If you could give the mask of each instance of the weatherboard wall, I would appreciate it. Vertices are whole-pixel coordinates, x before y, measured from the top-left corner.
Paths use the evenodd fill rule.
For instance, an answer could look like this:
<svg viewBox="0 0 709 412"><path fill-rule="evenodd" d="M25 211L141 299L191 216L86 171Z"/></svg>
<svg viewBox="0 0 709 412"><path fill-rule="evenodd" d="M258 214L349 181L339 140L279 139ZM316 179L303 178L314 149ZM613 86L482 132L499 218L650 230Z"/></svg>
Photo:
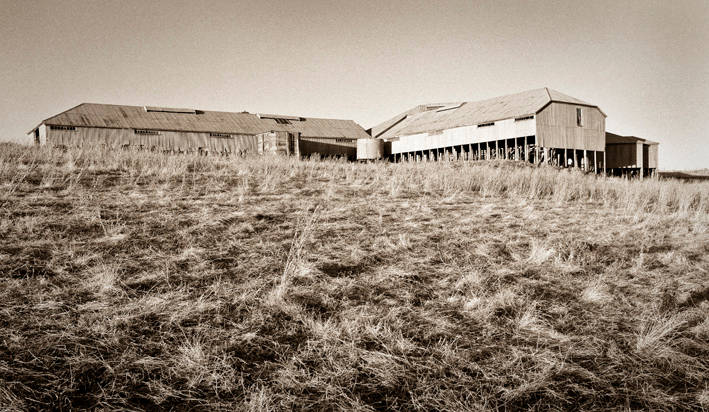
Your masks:
<svg viewBox="0 0 709 412"><path fill-rule="evenodd" d="M215 132L233 134L254 135L270 131L282 131L320 137L336 137L365 138L370 137L363 128L353 121L349 120L313 118L304 118L292 116L255 114L246 112L223 112L195 110L193 114L172 112L176 109L165 108L166 112L147 111L146 107L83 103L47 119L42 123L59 125L119 129L147 129L197 133L204 132ZM276 119L288 121L279 123Z"/></svg>
<svg viewBox="0 0 709 412"><path fill-rule="evenodd" d="M642 149L638 150L638 145L635 143L624 143L622 144L610 144L606 146L606 168L610 169L628 167L639 167L639 161L638 163L639 156L642 156Z"/></svg>
<svg viewBox="0 0 709 412"><path fill-rule="evenodd" d="M257 146L259 154L275 154L286 155L290 154L288 144L288 132L278 132L274 131L272 132L263 133L257 135Z"/></svg>
<svg viewBox="0 0 709 412"><path fill-rule="evenodd" d="M648 145L644 145L647 149L647 165L644 167L655 169L658 167L658 154L659 144L650 144Z"/></svg>
<svg viewBox="0 0 709 412"><path fill-rule="evenodd" d="M564 103L552 102L536 114L536 133L539 146L551 148L563 148L583 150L600 151L605 151L605 116L598 108ZM577 107L582 110L582 126L577 125Z"/></svg>
<svg viewBox="0 0 709 412"><path fill-rule="evenodd" d="M494 125L481 127L475 126L467 126L447 129L436 132L421 133L412 135L401 136L391 140L391 154L404 153L463 145L480 143L526 136L532 136L536 133L535 118L521 120L507 119L494 122Z"/></svg>
<svg viewBox="0 0 709 412"><path fill-rule="evenodd" d="M210 136L210 133L159 131L157 135L151 134L137 134L134 129L97 128L91 127L75 127L75 130L53 130L50 125L47 129L47 143L56 146L99 146L118 147L129 146L150 149L154 148L162 150L195 150L199 148L206 150L220 152L225 151L235 153L257 153L257 137L252 135L230 135L230 137L221 137Z"/></svg>
<svg viewBox="0 0 709 412"><path fill-rule="evenodd" d="M47 134L48 128L46 125L42 124L37 129L37 131L39 139L39 145L43 145L47 143Z"/></svg>
<svg viewBox="0 0 709 412"><path fill-rule="evenodd" d="M259 135L244 135L214 136L209 133L166 131L157 131L158 134L146 134L136 133L134 129L99 128L89 127L74 127L74 130L65 130L53 129L49 126L47 130L47 141L50 145L71 147L78 146L105 146L118 148L126 146L150 149L154 148L162 150L180 150L184 151L201 149L216 152L249 153L263 152L264 145L268 145L267 152L288 152L287 145L288 132L272 132ZM309 155L317 153L323 156L346 156L350 158L356 158L356 139L339 137L317 137L301 136L295 143L294 154Z"/></svg>

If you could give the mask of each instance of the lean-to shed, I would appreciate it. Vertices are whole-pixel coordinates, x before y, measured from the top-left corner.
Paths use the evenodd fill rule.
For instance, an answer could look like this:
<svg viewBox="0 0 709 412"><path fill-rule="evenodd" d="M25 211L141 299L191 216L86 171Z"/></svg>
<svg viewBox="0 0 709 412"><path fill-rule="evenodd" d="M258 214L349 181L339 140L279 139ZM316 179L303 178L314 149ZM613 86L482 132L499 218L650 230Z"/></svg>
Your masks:
<svg viewBox="0 0 709 412"><path fill-rule="evenodd" d="M610 173L616 175L636 175L640 177L651 175L655 173L658 166L658 153L659 143L645 139L633 136L623 136L608 132L606 134L606 147L607 167Z"/></svg>

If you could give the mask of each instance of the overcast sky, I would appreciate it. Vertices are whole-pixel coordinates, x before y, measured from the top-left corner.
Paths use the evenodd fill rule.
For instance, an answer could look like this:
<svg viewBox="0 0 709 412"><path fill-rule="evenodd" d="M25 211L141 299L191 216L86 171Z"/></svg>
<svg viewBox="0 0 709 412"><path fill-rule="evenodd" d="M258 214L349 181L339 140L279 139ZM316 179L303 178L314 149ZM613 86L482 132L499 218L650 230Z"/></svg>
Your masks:
<svg viewBox="0 0 709 412"><path fill-rule="evenodd" d="M352 119L367 128L417 104L438 101L477 100L546 86L600 106L607 115L607 130L660 141L660 167L664 169L691 169L709 166L709 1L594 1L296 1L72 1L0 0L0 132L4 139L17 139L45 118L83 102L199 108L209 110L261 112Z"/></svg>

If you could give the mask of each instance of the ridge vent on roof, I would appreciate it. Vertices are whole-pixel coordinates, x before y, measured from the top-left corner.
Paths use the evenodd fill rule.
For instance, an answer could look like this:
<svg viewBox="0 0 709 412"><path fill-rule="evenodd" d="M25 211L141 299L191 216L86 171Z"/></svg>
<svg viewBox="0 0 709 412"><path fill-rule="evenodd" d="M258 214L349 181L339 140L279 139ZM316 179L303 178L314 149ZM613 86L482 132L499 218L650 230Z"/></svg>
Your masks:
<svg viewBox="0 0 709 412"><path fill-rule="evenodd" d="M305 118L296 116L276 115L272 114L268 114L258 113L257 116L261 119L271 119L275 120L279 119L291 121L305 121Z"/></svg>
<svg viewBox="0 0 709 412"><path fill-rule="evenodd" d="M198 111L196 109L178 108L170 108L151 106L143 106L144 110L147 112L157 112L172 113L193 114L197 114Z"/></svg>
<svg viewBox="0 0 709 412"><path fill-rule="evenodd" d="M442 107L437 109L436 112L441 112L445 111L452 110L459 108L465 104L465 102L460 102L462 103L459 103L447 106Z"/></svg>

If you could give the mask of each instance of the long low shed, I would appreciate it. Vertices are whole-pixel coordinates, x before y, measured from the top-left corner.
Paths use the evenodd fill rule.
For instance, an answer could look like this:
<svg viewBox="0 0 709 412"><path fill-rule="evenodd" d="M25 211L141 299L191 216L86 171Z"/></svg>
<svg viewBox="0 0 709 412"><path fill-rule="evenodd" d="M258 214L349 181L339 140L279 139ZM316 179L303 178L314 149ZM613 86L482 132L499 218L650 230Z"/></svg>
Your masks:
<svg viewBox="0 0 709 412"><path fill-rule="evenodd" d="M216 153L257 153L278 152L280 145L264 145L264 136L279 136L291 145L288 154L309 155L317 153L323 156L340 156L354 159L356 154L356 139L369 137L365 130L352 120L328 119L242 112L224 112L144 106L130 106L84 103L43 121L29 132L37 144L48 144L56 146L75 146L102 145L112 147L135 147L153 150Z"/></svg>

